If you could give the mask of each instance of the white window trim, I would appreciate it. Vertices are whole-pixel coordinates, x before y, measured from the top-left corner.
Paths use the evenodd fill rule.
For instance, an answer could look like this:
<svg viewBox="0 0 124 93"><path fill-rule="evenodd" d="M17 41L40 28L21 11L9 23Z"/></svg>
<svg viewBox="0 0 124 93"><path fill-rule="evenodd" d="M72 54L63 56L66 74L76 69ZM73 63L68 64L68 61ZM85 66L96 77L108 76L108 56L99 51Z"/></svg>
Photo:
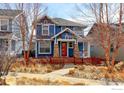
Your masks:
<svg viewBox="0 0 124 93"><path fill-rule="evenodd" d="M55 24L37 24L37 25L41 25L42 27L42 35L45 36L49 36L50 34L50 28L49 27L52 25L54 26L54 31L53 35L57 34L56 33L55 26ZM48 25L48 30L48 34L43 34L43 25Z"/></svg>
<svg viewBox="0 0 124 93"><path fill-rule="evenodd" d="M50 52L46 53L47 52L40 52L40 47L41 45L39 41L38 44L38 54L51 54L51 45L51 41L49 39L48 41L50 41L50 47L49 45L50 51ZM46 41L48 40L44 40Z"/></svg>
<svg viewBox="0 0 124 93"><path fill-rule="evenodd" d="M0 31L9 31L9 20L7 19L0 19ZM7 30L1 30L1 20L6 20L7 22Z"/></svg>
<svg viewBox="0 0 124 93"><path fill-rule="evenodd" d="M42 24L42 35L45 36L49 36L50 32L49 34L49 25L51 24ZM43 31L43 26L46 26L44 25L48 26L48 34L44 34Z"/></svg>
<svg viewBox="0 0 124 93"><path fill-rule="evenodd" d="M86 56L84 52L83 53L83 58L91 57L90 56L90 45L89 44L91 43L87 42L83 42L83 51L85 50L84 47L85 47L84 43L87 43L87 54Z"/></svg>
<svg viewBox="0 0 124 93"><path fill-rule="evenodd" d="M13 47L12 44L12 39L11 41L11 51L17 51L16 50L16 40L13 41L15 41L15 45L14 50L12 48Z"/></svg>

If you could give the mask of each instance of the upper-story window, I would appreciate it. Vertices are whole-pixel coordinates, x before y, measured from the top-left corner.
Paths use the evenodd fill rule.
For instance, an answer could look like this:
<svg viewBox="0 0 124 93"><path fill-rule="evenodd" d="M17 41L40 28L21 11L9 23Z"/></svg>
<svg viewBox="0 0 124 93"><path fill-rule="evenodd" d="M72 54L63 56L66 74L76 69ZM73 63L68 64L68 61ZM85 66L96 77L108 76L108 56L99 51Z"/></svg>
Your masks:
<svg viewBox="0 0 124 93"><path fill-rule="evenodd" d="M0 22L0 30L3 31L8 31L8 20L6 19L1 19Z"/></svg>
<svg viewBox="0 0 124 93"><path fill-rule="evenodd" d="M15 51L16 47L16 42L17 41L13 40L11 42L11 50L14 51Z"/></svg>
<svg viewBox="0 0 124 93"><path fill-rule="evenodd" d="M49 25L47 24L43 24L42 35L49 35Z"/></svg>

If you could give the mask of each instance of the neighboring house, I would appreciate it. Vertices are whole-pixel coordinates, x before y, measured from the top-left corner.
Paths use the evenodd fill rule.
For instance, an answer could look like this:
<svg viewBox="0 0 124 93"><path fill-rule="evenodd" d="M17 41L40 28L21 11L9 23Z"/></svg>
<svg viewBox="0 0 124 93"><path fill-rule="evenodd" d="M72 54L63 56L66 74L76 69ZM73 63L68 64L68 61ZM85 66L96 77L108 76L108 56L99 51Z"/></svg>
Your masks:
<svg viewBox="0 0 124 93"><path fill-rule="evenodd" d="M21 47L20 42L21 44L20 36L20 32L18 27L15 21L16 21L16 19L21 12L22 14L22 11L18 10L2 9L0 9L0 50L4 49L3 48L10 53L13 54L16 52L20 53L19 52L20 49L21 51Z"/></svg>
<svg viewBox="0 0 124 93"><path fill-rule="evenodd" d="M38 58L46 56L57 57L90 57L90 43L85 40L83 30L87 27L81 24L64 19L60 18L51 18L47 16L43 16L43 17L37 20L36 36L35 47L35 57Z"/></svg>
<svg viewBox="0 0 124 93"><path fill-rule="evenodd" d="M91 26L86 37L88 41L89 39L90 43L90 56L93 57L105 58L105 53L103 49L99 44L99 43L93 40L95 34L99 34L94 31L94 30L96 26L96 24L92 25ZM122 48L121 46L118 52L118 54L116 58L116 61L124 60L124 45L122 45ZM113 29L117 29L117 24L113 24L111 25ZM111 46L110 52L113 52L113 46ZM122 38L124 36L124 33L122 33ZM124 28L124 24L123 27ZM122 30L124 31L124 29ZM120 39L122 40L124 39ZM111 54L110 56L112 56Z"/></svg>

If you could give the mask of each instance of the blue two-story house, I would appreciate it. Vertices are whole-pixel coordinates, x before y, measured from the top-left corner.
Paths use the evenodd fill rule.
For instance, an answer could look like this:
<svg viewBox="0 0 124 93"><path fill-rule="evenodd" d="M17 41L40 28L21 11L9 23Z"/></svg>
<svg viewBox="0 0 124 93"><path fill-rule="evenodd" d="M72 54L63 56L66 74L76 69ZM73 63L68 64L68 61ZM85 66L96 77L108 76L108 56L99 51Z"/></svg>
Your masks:
<svg viewBox="0 0 124 93"><path fill-rule="evenodd" d="M45 57L45 56L50 57L89 57L90 55L90 44L89 42L85 40L83 32L84 32L83 30L87 27L83 25L75 22L60 18L51 18L45 15L37 20L36 34L35 49L35 54L36 58Z"/></svg>

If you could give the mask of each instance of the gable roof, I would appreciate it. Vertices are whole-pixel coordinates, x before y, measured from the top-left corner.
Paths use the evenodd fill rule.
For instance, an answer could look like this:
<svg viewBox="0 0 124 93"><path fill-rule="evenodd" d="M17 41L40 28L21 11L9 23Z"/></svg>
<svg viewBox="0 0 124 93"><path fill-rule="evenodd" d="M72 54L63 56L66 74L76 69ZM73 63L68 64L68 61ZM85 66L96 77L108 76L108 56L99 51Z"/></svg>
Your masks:
<svg viewBox="0 0 124 93"><path fill-rule="evenodd" d="M45 15L41 17L37 20L37 22L41 22L39 21L43 19L44 18L48 18L46 19L52 20L50 21L56 24L56 25L63 26L73 26L86 27L85 25L75 22L65 19L61 18L50 18L49 16Z"/></svg>
<svg viewBox="0 0 124 93"><path fill-rule="evenodd" d="M61 18L53 18L52 20L57 24L63 26L78 26L83 27L85 25L78 23L65 19Z"/></svg>
<svg viewBox="0 0 124 93"><path fill-rule="evenodd" d="M14 17L21 13L22 11L21 10L17 10L7 9L0 9L0 16L7 16Z"/></svg>
<svg viewBox="0 0 124 93"><path fill-rule="evenodd" d="M58 33L52 37L50 38L53 39L54 38L67 31L71 33L80 38L83 38L75 33L75 32L68 28L65 28L65 29Z"/></svg>
<svg viewBox="0 0 124 93"><path fill-rule="evenodd" d="M90 28L88 33L87 36L91 35L94 31L94 29L98 26L100 25L96 23L94 23L91 28ZM115 24L113 23L108 26L114 31L118 29L117 28L119 27L119 24ZM124 35L124 23L122 23L122 32Z"/></svg>
<svg viewBox="0 0 124 93"><path fill-rule="evenodd" d="M50 16L44 15L42 16L41 16L37 19L37 23L41 23L42 21L42 20L46 19L50 20L51 23L55 23L56 24L52 19L53 18L48 17Z"/></svg>
<svg viewBox="0 0 124 93"><path fill-rule="evenodd" d="M84 31L84 35L87 36L90 32L92 28L94 25L95 24L92 24L88 26L82 31Z"/></svg>

